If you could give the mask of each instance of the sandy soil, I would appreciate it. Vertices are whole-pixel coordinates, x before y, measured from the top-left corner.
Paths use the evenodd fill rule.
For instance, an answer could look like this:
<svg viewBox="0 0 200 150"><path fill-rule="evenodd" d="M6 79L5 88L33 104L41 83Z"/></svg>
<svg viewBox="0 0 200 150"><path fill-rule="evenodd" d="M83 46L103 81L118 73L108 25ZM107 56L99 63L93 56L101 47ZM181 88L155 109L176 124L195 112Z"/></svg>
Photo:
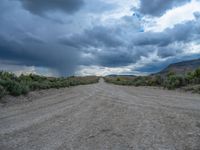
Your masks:
<svg viewBox="0 0 200 150"><path fill-rule="evenodd" d="M88 85L56 90L49 90L44 92L38 96L34 96L24 99L19 102L9 102L8 104L0 106L0 149L3 150L200 150L200 95L173 91L140 87L129 87L107 84L101 79L98 84ZM21 98L17 98L16 101Z"/></svg>

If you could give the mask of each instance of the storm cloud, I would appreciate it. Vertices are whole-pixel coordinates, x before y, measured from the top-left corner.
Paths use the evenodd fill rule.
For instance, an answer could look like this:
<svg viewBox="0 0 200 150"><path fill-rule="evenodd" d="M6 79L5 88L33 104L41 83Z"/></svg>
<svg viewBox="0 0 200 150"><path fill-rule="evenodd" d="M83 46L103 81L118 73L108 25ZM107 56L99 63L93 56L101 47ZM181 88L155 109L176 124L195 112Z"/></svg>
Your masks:
<svg viewBox="0 0 200 150"><path fill-rule="evenodd" d="M12 1L2 0L0 3L0 57L0 70L10 66L11 70L20 72L29 71L35 68L34 73L38 71L51 75L56 73L56 75L65 76L77 74L84 70L80 75L84 75L84 71L88 69L87 74L93 73L98 74L102 74L102 70L106 68L108 74L121 73L126 73L130 74L136 71L142 73L150 73L160 70L170 63L189 58L196 58L200 52L200 18L199 12L195 12L190 19L165 28L161 31L147 30L148 26L154 26L157 18L165 14L167 10L172 9L183 5L190 1L171 0L164 2L160 0L150 2L146 0L140 0L140 6L131 0L124 2L117 0L106 1L100 0L94 1L90 0L86 1L80 0L61 0L57 1L51 0L47 1L33 0L18 0ZM169 18L173 21L174 18ZM132 9L133 7L138 9ZM47 72L49 70L53 72Z"/></svg>
<svg viewBox="0 0 200 150"><path fill-rule="evenodd" d="M37 41L33 41L33 42L29 40L29 43L20 43L16 41L11 41L2 37L0 37L0 54L1 52L0 59L3 60L10 60L10 64L15 65L29 66L44 67L50 68L56 70L57 70L60 75L64 76L72 74L75 70L75 66L77 65L78 61L74 61L75 59L78 60L80 56L79 55L74 49L70 48L71 49L66 49L61 46L57 44L50 44L52 43L44 44Z"/></svg>
<svg viewBox="0 0 200 150"><path fill-rule="evenodd" d="M165 1L161 0L150 0L152 1L146 0L141 0L140 2L140 6L139 10L142 14L147 15L155 16L159 16L163 15L166 11L173 8L174 7L175 7L185 4L186 2L190 2L190 0L169 0Z"/></svg>
<svg viewBox="0 0 200 150"><path fill-rule="evenodd" d="M34 14L40 15L44 15L46 12L61 11L66 13L71 14L79 10L84 3L83 0L20 0L24 8Z"/></svg>
<svg viewBox="0 0 200 150"><path fill-rule="evenodd" d="M101 65L107 67L112 67L128 65L137 62L141 56L146 57L150 53L157 51L157 55L162 58L172 57L182 53L184 49L184 43L188 43L192 41L198 41L200 34L199 30L200 28L200 22L198 18L194 21L190 21L186 23L178 24L172 28L168 28L162 32L138 32L130 34L123 34L132 30L127 30L127 27L123 27L123 25L109 27L105 27L101 26L93 27L90 31L88 29L81 34L75 34L68 37L64 37L58 40L63 44L75 48L84 53L88 53L92 55L96 59L96 63L100 63L97 65Z"/></svg>

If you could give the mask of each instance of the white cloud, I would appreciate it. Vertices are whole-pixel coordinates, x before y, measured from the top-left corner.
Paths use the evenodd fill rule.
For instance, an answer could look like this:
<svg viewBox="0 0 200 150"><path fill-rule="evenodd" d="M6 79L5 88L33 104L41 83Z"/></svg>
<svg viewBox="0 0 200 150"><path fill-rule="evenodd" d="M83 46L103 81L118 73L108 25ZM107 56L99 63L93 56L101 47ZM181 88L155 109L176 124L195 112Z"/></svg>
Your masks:
<svg viewBox="0 0 200 150"><path fill-rule="evenodd" d="M166 60L167 59L161 58L157 55L157 51L156 51L152 53L149 53L149 55L145 57L143 55L141 58L137 63L131 64L127 66L119 67L110 67L92 66L80 66L77 72L76 71L76 75L84 76L91 75L104 76L112 74L121 75L133 75L131 74L138 75L146 75L150 73L146 72L140 72L135 70L138 68L143 67L149 64L154 62L155 61L159 61L161 62Z"/></svg>
<svg viewBox="0 0 200 150"><path fill-rule="evenodd" d="M200 54L200 44L194 42L186 44L184 51L185 54Z"/></svg>
<svg viewBox="0 0 200 150"><path fill-rule="evenodd" d="M80 70L76 72L76 75L86 76L88 75L92 75L103 76L113 74L119 74L130 73L128 72L132 73L131 68L127 67L118 67L114 68L110 67L92 66L82 66L78 69Z"/></svg>
<svg viewBox="0 0 200 150"><path fill-rule="evenodd" d="M160 32L167 28L171 28L175 26L174 25L184 22L192 20L196 19L195 18L194 13L196 12L200 12L200 1L198 0L192 0L191 2L179 7L177 7L168 11L162 16L159 18L153 19L149 25L147 25L145 31L149 31Z"/></svg>
<svg viewBox="0 0 200 150"><path fill-rule="evenodd" d="M117 4L118 6L118 8L111 11L107 12L103 14L102 13L101 20L102 22L106 23L107 21L119 19L124 16L128 16L132 15L133 12L132 12L131 8L136 7L138 6L139 2L139 0L127 0L122 2L121 0L110 0L109 3Z"/></svg>

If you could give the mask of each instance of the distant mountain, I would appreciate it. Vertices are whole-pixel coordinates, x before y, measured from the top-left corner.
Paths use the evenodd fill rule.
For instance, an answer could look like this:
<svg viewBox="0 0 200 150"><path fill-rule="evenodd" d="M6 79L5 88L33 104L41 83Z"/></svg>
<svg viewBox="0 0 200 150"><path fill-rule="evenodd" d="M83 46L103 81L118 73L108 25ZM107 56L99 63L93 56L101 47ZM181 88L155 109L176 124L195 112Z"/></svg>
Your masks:
<svg viewBox="0 0 200 150"><path fill-rule="evenodd" d="M179 74L184 74L188 72L193 71L198 68L200 68L200 59L196 59L194 60L184 61L172 64L167 67L163 70L160 72L156 74L159 74L164 75L171 71L176 73Z"/></svg>
<svg viewBox="0 0 200 150"><path fill-rule="evenodd" d="M110 74L112 75L107 75L107 77L137 77L134 75L122 75Z"/></svg>

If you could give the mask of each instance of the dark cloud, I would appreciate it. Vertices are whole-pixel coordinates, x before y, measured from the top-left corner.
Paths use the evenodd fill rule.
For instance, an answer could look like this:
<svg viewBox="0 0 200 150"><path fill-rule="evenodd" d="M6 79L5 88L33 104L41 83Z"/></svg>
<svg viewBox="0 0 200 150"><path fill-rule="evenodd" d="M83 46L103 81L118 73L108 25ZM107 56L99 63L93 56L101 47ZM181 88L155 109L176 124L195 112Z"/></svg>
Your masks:
<svg viewBox="0 0 200 150"><path fill-rule="evenodd" d="M148 45L152 45L165 46L169 44L170 42L171 44L171 39L169 34L167 32L167 34L164 32L157 32L159 33L151 32L140 32L142 33L138 33L133 36L133 45L141 46L144 45L142 46Z"/></svg>
<svg viewBox="0 0 200 150"><path fill-rule="evenodd" d="M89 30L88 29L84 31L85 32L81 34L77 34L67 37L60 38L60 42L66 45L71 46L77 48L83 48L96 47L109 47L107 48L114 47L119 47L123 45L123 41L120 39L118 34L115 33L118 31L101 26L96 26Z"/></svg>
<svg viewBox="0 0 200 150"><path fill-rule="evenodd" d="M75 34L71 36L67 37L60 38L59 41L63 44L74 48L84 54L88 54L92 57L87 58L92 60L91 61L87 60L86 62L90 62L90 65L98 65L106 67L117 67L126 66L136 62L140 59L141 56L147 56L148 54L149 53L154 51L156 47L150 46L131 46L130 43L131 37L126 37L129 35L124 33L129 32L130 32L131 29L127 31L125 30L128 28L112 27L97 26L95 27L94 27L90 30L86 30L81 34Z"/></svg>
<svg viewBox="0 0 200 150"><path fill-rule="evenodd" d="M164 47L160 47L159 46L157 55L161 58L166 58L170 57L175 56L178 54L181 54L183 52L184 48L181 44L177 44L173 45Z"/></svg>
<svg viewBox="0 0 200 150"><path fill-rule="evenodd" d="M107 67L117 67L127 65L134 62L137 59L134 59L135 55L134 54L128 47L127 42L125 37L124 39L123 31L117 27L116 28L110 27L100 26L96 26L91 29L89 30L90 29L85 30L82 34L75 34L71 36L60 38L59 40L62 44L78 49L80 52L92 54L92 57L88 58L93 60L89 62L93 65L99 65Z"/></svg>
<svg viewBox="0 0 200 150"><path fill-rule="evenodd" d="M117 49L109 49L106 51L100 52L95 54L95 58L96 58L98 64L102 66L109 67L119 67L126 66L134 62L135 61L134 57L136 57L132 54L130 53L132 52L125 49L121 49L119 48Z"/></svg>
<svg viewBox="0 0 200 150"><path fill-rule="evenodd" d="M131 16L124 16L118 19L112 18L105 21L100 20L105 17L110 9L114 9L118 5L111 4L107 6L107 3L100 0L95 1L91 0L85 1L85 5L78 14L70 15L65 14L71 14L79 10L83 5L83 0L51 0L47 1L37 0L24 0L12 1L2 0L0 3L0 21L0 62L4 62L4 69L7 62L12 66L33 66L37 68L45 68L59 72L60 75L71 75L75 73L80 66L117 67L124 67L133 64L138 64L146 58L151 59L149 65L142 68L138 68L139 71L146 72L156 71L163 67L167 64L176 60L170 58L179 58L180 55L184 55L183 50L188 43L200 41L200 20L199 13L194 14L196 20L185 22L176 25L161 32L145 32L143 28L144 23L142 14L136 12ZM168 9L183 3L180 1L169 0L162 4L160 0L153 1L147 5L143 6L147 1L142 0L140 10L143 14L156 15L160 15ZM62 11L66 13L56 13L43 17L37 15L45 15L50 12L55 12ZM62 24L55 20L61 18ZM163 62L157 60L172 60ZM106 13L100 17L98 16L102 13ZM25 9L29 10L32 13L28 13ZM0 64L1 69L3 64ZM155 8L159 6L158 10ZM154 60L153 56L156 55ZM186 59L182 57L181 59Z"/></svg>
<svg viewBox="0 0 200 150"><path fill-rule="evenodd" d="M183 52L185 44L199 39L199 20L197 20L184 23L176 25L173 28L167 29L162 32L139 32L128 34L127 28L123 28L123 26L108 27L100 26L96 26L89 30L88 29L81 34L75 34L71 36L62 38L60 40L61 43L75 48L84 53L88 53L92 54L90 63L96 65L108 67L117 67L126 66L135 63L140 60L142 56L145 57L156 51L158 57L163 58L168 58L175 57Z"/></svg>
<svg viewBox="0 0 200 150"><path fill-rule="evenodd" d="M121 31L120 32L116 29L97 26L88 31L88 29L81 34L75 34L75 35L60 39L61 43L64 43L67 47L71 47L84 54L91 54L91 57L86 59L87 58L80 59L82 65L83 64L87 63L87 66L94 65L102 66L107 67L120 67L129 65L138 62L142 56L148 58L148 55L156 51L157 51L157 55L161 58L175 58L183 52L184 48L184 43L186 43L197 40L199 36L198 27L198 21L194 21L178 25L171 29L168 29L162 32L158 33L141 33L140 37L134 34L128 38L123 35ZM142 69L137 71L146 72L153 72L157 71L173 61L173 59L171 62L159 64L159 63L150 64ZM131 38L137 38L137 41L140 41L139 44L130 42L136 40ZM125 39L129 39L128 41Z"/></svg>
<svg viewBox="0 0 200 150"><path fill-rule="evenodd" d="M46 12L61 11L67 13L67 14L71 14L79 10L84 3L83 0L19 0L22 2L22 6L27 10L34 14L40 15L44 15Z"/></svg>
<svg viewBox="0 0 200 150"><path fill-rule="evenodd" d="M30 33L26 33L24 37L22 39L23 42L27 42L34 43L43 44L46 42L44 40L39 37L36 36Z"/></svg>
<svg viewBox="0 0 200 150"><path fill-rule="evenodd" d="M79 55L74 49L70 48L66 49L59 45L55 44L49 44L51 43L46 44L35 42L36 43L31 42L27 43L19 43L15 41L8 40L1 36L0 39L0 59L9 61L12 60L14 64L12 65L32 66L41 67L45 67L53 69L57 71L61 76L69 75L73 74L76 68L78 61L74 61L75 59L78 60L80 56Z"/></svg>
<svg viewBox="0 0 200 150"><path fill-rule="evenodd" d="M140 2L140 6L139 10L142 14L147 15L155 16L159 16L163 15L166 11L172 8L186 3L186 2L190 2L192 0L150 0L152 1L146 0L141 0Z"/></svg>

